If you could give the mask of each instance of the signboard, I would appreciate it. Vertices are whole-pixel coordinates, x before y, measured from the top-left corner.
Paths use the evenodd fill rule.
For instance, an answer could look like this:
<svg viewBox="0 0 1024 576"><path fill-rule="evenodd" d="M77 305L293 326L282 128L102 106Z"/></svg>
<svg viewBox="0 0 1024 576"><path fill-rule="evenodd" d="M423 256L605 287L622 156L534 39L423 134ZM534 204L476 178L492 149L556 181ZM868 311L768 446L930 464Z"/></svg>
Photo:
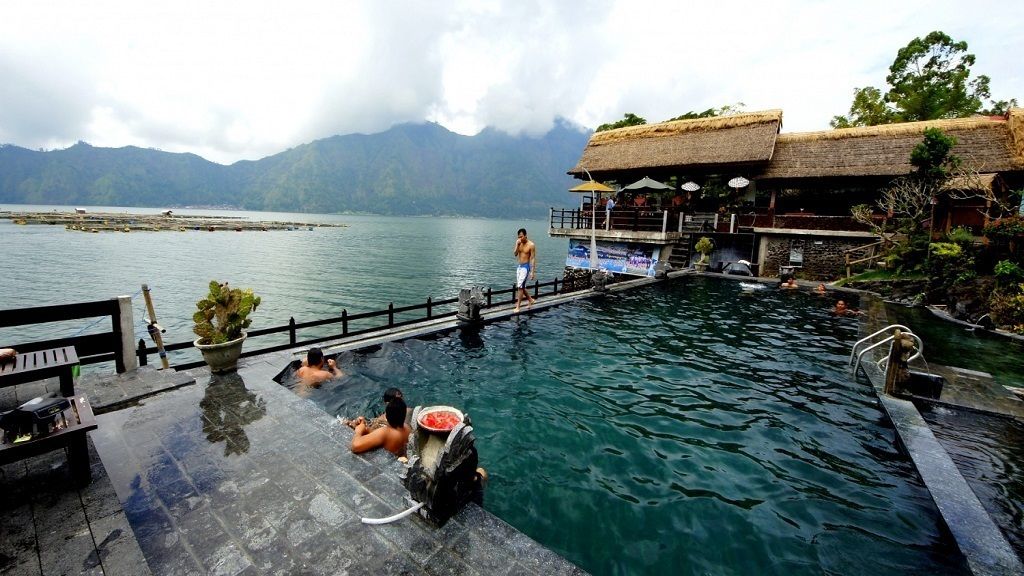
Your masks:
<svg viewBox="0 0 1024 576"><path fill-rule="evenodd" d="M599 241L597 245L598 265L600 269L610 272L641 276L654 276L661 248L647 244L641 244ZM566 265L573 268L590 269L590 240L570 239Z"/></svg>

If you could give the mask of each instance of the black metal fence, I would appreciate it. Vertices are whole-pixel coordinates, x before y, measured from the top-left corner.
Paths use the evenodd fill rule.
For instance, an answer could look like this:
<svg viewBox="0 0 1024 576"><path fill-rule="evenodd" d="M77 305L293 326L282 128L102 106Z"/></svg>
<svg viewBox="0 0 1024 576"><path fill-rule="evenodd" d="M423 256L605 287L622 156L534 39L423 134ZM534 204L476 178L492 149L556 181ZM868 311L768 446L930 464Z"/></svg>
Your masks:
<svg viewBox="0 0 1024 576"><path fill-rule="evenodd" d="M458 298L434 300L428 296L426 303L397 307L391 302L386 309L350 315L344 308L339 316L305 322L296 322L294 318L290 318L288 324L269 328L247 331L247 340L257 337L287 333L288 342L255 349L247 349L240 356L246 357L284 350L300 346L309 346L327 341L363 335L387 329L398 328L429 320L454 317L457 312ZM514 302L517 289L514 285L510 289L494 290L489 286L483 293L485 300L484 309ZM566 293L564 280L556 278L549 282L542 283L535 281L528 289L535 297ZM307 329L340 324L340 330L331 334L299 340L299 331ZM147 346L146 341L140 338L137 351L140 366L148 364L148 355L158 353L156 346ZM193 341L169 344L164 347L167 352L192 348ZM183 370L203 366L203 360L172 365L175 370Z"/></svg>

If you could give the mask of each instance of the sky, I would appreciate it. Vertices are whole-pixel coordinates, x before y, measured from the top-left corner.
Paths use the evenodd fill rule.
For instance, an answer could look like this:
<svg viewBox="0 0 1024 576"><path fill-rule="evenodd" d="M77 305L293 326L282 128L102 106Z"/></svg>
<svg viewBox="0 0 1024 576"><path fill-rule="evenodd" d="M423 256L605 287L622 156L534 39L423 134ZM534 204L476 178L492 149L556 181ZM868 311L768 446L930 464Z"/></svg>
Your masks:
<svg viewBox="0 0 1024 576"><path fill-rule="evenodd" d="M1024 101L1024 1L778 0L772 2L600 0L589 1L523 0L434 1L260 0L232 1L10 0L0 3L0 142L35 149L64 148L80 140L101 147L139 146L173 152L191 152L223 164L262 158L301 144L339 134L381 132L398 123L432 121L469 136L488 126L516 135L542 136L560 116L588 129L632 112L654 123L691 111L742 103L747 111L782 108L784 132L828 129L832 116L847 113L855 87L885 87L885 75L900 47L937 29L966 42L977 59L972 73L989 75L994 99Z"/></svg>

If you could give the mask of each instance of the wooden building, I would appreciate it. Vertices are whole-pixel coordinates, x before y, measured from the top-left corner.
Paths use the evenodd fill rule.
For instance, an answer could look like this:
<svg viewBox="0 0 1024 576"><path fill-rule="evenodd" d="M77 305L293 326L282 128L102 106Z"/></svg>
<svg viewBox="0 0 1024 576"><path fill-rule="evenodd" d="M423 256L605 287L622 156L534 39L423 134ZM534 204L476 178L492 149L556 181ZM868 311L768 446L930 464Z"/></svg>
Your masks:
<svg viewBox="0 0 1024 576"><path fill-rule="evenodd" d="M996 194L1024 188L1024 109L1014 108L1006 116L984 116L802 133L781 134L782 110L628 127L594 134L570 174L582 180L592 179L621 187L647 176L677 188L687 181L703 187L681 207L655 202L653 207L630 209L621 197L611 226L597 226L590 220L586 201L574 221L566 218L566 210L552 210L551 235L577 238L597 236L598 240L649 243L659 246L661 259L677 267L685 265L692 255L689 247L695 235L714 234L718 262L745 258L757 263L761 275L772 275L789 266L808 279L837 277L844 268L846 252L873 243L878 239L863 225L851 219L851 206L874 203L893 180L911 173L910 155L926 128L936 127L957 139L952 151L975 176L971 182L951 182L944 194L937 194L933 230L938 234L960 224L980 232L988 207L980 194L954 194L956 188L986 188ZM738 175L751 182L741 189L730 189L724 184Z"/></svg>

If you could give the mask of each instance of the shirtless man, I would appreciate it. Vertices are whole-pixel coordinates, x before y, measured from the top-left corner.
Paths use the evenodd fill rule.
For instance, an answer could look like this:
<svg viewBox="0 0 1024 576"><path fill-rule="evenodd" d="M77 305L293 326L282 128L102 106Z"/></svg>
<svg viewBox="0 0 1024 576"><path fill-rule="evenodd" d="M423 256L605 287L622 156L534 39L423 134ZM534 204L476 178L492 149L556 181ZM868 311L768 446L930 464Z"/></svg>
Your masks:
<svg viewBox="0 0 1024 576"><path fill-rule="evenodd" d="M536 279L536 248L534 243L527 238L527 233L525 228L520 228L517 233L517 239L513 254L517 258L518 264L516 276L516 285L518 289L516 296L516 305L514 311L517 314L520 310L520 306L523 296L528 300L528 308L536 301L529 295L526 289L527 279Z"/></svg>
<svg viewBox="0 0 1024 576"><path fill-rule="evenodd" d="M398 397L388 403L385 412L388 426L369 431L364 417L360 416L356 422L351 447L353 453L362 453L382 447L398 457L405 454L407 441L412 428L405 423L406 417L406 404L402 398Z"/></svg>
<svg viewBox="0 0 1024 576"><path fill-rule="evenodd" d="M304 384L308 386L318 386L327 380L342 376L342 372L338 369L334 360L330 359L325 360L322 351L317 346L309 349L306 362L296 372L296 377Z"/></svg>

